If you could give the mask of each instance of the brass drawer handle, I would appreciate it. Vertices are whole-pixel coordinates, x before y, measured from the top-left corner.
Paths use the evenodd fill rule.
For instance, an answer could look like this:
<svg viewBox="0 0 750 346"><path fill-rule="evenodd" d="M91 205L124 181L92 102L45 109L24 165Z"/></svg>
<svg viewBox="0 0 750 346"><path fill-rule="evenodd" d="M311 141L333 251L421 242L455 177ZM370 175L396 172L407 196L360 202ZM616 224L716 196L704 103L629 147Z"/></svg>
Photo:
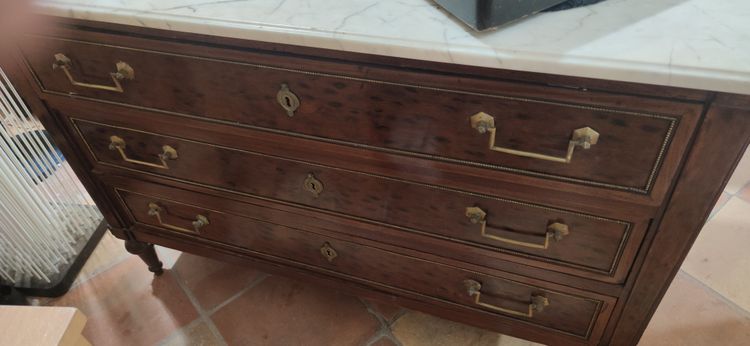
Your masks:
<svg viewBox="0 0 750 346"><path fill-rule="evenodd" d="M124 90L120 81L125 79L130 80L134 80L134 71L132 67L126 63L121 61L116 63L116 72L109 73L115 86L86 83L76 81L71 72L71 68L72 62L67 56L61 53L54 54L55 60L53 64L53 69L62 69L72 85L87 88L118 92L122 93Z"/></svg>
<svg viewBox="0 0 750 346"><path fill-rule="evenodd" d="M550 244L550 239L559 241L570 233L569 227L565 224L560 222L554 222L548 225L547 231L543 237L543 241L540 243L534 243L515 240L494 235L487 233L487 223L486 219L487 213L479 207L467 207L465 214L473 224L481 224L481 236L487 238L515 245L538 249L547 249Z"/></svg>
<svg viewBox="0 0 750 346"><path fill-rule="evenodd" d="M527 311L518 311L504 308L494 305L482 302L481 299L482 291L481 293L482 284L475 280L468 279L463 282L470 296L474 297L474 304L500 312L512 315L530 318L534 317L534 312L542 312L544 308L549 305L549 299L543 296L532 294L529 302Z"/></svg>
<svg viewBox="0 0 750 346"><path fill-rule="evenodd" d="M576 147L580 147L587 150L598 142L599 133L589 127L580 128L573 131L568 145L566 157L561 157L553 156L531 152L512 149L503 147L499 147L495 145L496 134L496 130L494 118L488 114L480 111L471 117L471 126L481 134L488 132L490 133L489 144L489 149L491 150L518 156L526 157L561 163L570 163Z"/></svg>
<svg viewBox="0 0 750 346"><path fill-rule="evenodd" d="M286 112L289 117L293 117L295 112L300 105L300 101L298 97L292 92L286 84L282 84L280 89L277 94L276 99L279 104Z"/></svg>
<svg viewBox="0 0 750 346"><path fill-rule="evenodd" d="M162 148L162 153L158 155L158 157L162 164L158 164L129 158L125 152L126 145L125 141L121 137L112 135L110 138L109 150L118 150L123 160L127 162L163 169L169 169L167 162L167 160L174 160L178 158L177 151L169 145L164 145Z"/></svg>
<svg viewBox="0 0 750 346"><path fill-rule="evenodd" d="M196 215L196 220L192 222L193 229L185 228L169 224L163 222L160 214L162 209L158 204L154 202L150 202L148 205L149 208L148 213L149 216L154 216L162 227L181 232L190 233L200 234L200 229L205 226L209 224L209 220L204 216L200 214Z"/></svg>

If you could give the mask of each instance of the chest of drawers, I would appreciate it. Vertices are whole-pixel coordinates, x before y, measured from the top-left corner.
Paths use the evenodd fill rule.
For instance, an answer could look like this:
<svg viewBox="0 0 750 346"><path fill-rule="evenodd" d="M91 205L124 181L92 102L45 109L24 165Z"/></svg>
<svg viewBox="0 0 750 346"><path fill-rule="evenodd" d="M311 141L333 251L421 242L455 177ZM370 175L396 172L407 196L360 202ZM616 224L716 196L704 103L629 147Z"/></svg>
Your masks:
<svg viewBox="0 0 750 346"><path fill-rule="evenodd" d="M152 244L250 263L267 271L306 279L377 299L394 299L405 306L524 338L551 344L635 344L748 142L750 98L738 95L458 66L145 29L101 23L57 19L53 29L25 33L7 63L29 106L43 119L103 211L115 235L126 240L128 251L141 256L155 273L162 272Z"/></svg>

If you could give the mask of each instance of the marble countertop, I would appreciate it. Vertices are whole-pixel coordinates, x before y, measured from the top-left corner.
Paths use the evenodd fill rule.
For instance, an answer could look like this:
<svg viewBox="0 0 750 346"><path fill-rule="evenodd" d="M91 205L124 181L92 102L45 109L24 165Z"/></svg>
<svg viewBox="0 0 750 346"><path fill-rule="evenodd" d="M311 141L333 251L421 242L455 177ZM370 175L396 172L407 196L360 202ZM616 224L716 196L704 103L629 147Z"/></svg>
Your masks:
<svg viewBox="0 0 750 346"><path fill-rule="evenodd" d="M35 5L36 11L44 14L196 33L450 63L517 70L750 94L750 0L608 0L595 5L561 12L540 14L500 29L481 33L474 32L427 0L55 0L38 0Z"/></svg>

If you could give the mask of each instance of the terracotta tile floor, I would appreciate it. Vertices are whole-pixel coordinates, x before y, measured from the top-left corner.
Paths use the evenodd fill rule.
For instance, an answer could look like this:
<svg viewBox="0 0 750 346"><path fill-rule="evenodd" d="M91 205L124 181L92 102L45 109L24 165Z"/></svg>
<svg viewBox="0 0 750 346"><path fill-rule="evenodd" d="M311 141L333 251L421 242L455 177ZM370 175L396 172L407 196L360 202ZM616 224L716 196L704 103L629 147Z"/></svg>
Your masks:
<svg viewBox="0 0 750 346"><path fill-rule="evenodd" d="M367 301L310 285L264 274L251 268L245 268L163 248L157 248L167 270L163 276L153 277L139 259L126 253L121 241L107 234L82 271L73 289L60 299L36 299L35 304L78 306L90 319L83 334L95 345L366 345L440 346L483 345L535 345L533 343L441 319L395 306ZM646 331L640 345L750 345L750 252L745 250L750 241L750 152L747 153L726 190Z"/></svg>

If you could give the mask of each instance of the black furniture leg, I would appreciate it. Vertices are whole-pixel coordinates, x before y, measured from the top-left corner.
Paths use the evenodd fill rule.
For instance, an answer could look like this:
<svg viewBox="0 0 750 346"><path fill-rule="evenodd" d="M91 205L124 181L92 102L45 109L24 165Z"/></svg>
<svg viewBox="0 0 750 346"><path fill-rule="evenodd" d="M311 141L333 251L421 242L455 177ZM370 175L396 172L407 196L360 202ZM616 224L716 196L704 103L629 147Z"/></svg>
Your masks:
<svg viewBox="0 0 750 346"><path fill-rule="evenodd" d="M154 248L153 244L141 242L136 240L125 240L125 247L128 252L132 254L137 255L148 265L148 269L156 275L161 275L163 272L163 263L159 260Z"/></svg>

